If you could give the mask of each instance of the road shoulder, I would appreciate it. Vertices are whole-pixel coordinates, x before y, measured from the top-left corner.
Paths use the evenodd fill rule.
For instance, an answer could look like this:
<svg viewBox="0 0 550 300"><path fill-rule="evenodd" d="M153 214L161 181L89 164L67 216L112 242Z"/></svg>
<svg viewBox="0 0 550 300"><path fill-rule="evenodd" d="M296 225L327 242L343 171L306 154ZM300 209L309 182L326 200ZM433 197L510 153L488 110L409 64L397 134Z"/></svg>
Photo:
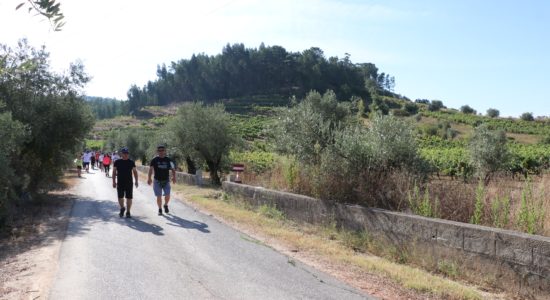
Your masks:
<svg viewBox="0 0 550 300"><path fill-rule="evenodd" d="M374 274L367 273L357 268L353 268L332 262L325 257L316 253L302 249L297 250L295 246L284 241L276 238L254 225L233 217L231 212L225 213L212 206L205 205L204 199L208 199L214 201L218 201L221 194L218 190L207 188L200 188L181 184L177 184L174 188L176 199L183 202L188 205L245 234L253 238L251 242L258 243L272 248L277 251L287 256L290 264L294 261L299 261L336 278L365 293L381 299L424 299L433 298L427 294L418 292L404 288L398 284L386 278L381 277ZM272 229L276 231L280 229L276 228Z"/></svg>
<svg viewBox="0 0 550 300"><path fill-rule="evenodd" d="M48 295L57 271L59 254L69 220L74 199L68 187L74 184L76 180L67 176L63 181L66 187L62 190L55 191L43 196L40 200L34 198L33 203L25 204L23 211L14 222L14 226L10 232L0 238L0 299L47 299Z"/></svg>

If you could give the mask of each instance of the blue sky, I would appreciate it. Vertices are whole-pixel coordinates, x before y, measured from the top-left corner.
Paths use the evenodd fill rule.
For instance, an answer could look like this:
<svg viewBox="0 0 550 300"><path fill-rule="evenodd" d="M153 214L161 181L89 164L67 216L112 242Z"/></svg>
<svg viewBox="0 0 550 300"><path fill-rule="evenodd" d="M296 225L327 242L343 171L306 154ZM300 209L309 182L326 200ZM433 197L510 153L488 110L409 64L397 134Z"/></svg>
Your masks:
<svg viewBox="0 0 550 300"><path fill-rule="evenodd" d="M66 68L71 61L82 60L93 79L85 90L90 95L123 98L131 84L142 85L155 77L156 65L190 57L194 53L218 54L226 43L243 43L248 47L257 47L262 41L267 45L280 45L291 51L301 51L313 46L322 48L327 56L343 56L349 53L353 62L373 62L384 72L396 77L396 92L411 98L437 99L454 108L467 104L483 113L489 108L498 108L504 116L517 116L524 112L532 112L537 116L550 115L550 7L550 1L539 0L517 1L498 0L467 1L408 1L400 0L388 1L264 0L208 0L196 1L100 0L90 1L60 0L67 24L62 32L51 32L46 21L13 9L22 0L1 0L0 5L0 27L10 29L0 31L0 42L12 45L20 38L27 37L33 45L45 44L51 54L52 66L57 69Z"/></svg>

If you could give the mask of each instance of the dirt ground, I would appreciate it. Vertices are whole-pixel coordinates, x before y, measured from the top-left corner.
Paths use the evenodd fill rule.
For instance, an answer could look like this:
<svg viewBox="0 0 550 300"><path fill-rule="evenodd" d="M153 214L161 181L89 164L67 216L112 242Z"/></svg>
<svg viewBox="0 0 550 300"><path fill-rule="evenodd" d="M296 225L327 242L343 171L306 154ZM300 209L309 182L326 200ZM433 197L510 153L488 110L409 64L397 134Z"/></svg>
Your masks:
<svg viewBox="0 0 550 300"><path fill-rule="evenodd" d="M0 236L0 299L47 299L50 287L56 274L60 247L64 237L74 199L70 194L70 187L75 181L76 176L69 174L63 180L63 185L58 190L45 195L39 199L34 199L20 208L22 212L15 221L10 231Z"/></svg>

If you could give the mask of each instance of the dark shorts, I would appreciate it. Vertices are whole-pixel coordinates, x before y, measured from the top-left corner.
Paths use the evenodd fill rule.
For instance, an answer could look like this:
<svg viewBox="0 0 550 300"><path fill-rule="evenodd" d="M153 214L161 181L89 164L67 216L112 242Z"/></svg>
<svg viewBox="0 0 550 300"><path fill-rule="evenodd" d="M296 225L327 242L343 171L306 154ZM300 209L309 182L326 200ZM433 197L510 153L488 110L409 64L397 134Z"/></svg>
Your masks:
<svg viewBox="0 0 550 300"><path fill-rule="evenodd" d="M91 163L87 162L83 162L83 167L85 167L89 165Z"/></svg>
<svg viewBox="0 0 550 300"><path fill-rule="evenodd" d="M133 184L131 183L127 183L125 184L118 184L117 186L117 190L118 198L121 199L121 198L132 199L133 197Z"/></svg>

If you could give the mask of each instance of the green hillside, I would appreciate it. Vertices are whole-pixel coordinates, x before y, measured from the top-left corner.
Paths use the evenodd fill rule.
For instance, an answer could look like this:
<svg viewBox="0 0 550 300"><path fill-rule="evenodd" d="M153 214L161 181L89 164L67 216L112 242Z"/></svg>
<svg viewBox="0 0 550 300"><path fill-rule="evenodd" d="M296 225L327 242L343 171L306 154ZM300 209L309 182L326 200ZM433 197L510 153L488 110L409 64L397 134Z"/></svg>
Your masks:
<svg viewBox="0 0 550 300"><path fill-rule="evenodd" d="M543 218L545 209L550 203L544 195L545 175L550 167L550 120L527 113L518 118L501 118L497 109L491 109L483 116L467 105L459 109L447 108L441 100L411 99L393 92L394 78L380 71L372 63L352 63L349 58L325 57L320 49L313 48L297 53L289 52L278 46L249 49L239 44L225 47L223 53L215 56L199 55L173 63L169 69L162 65L157 71L158 78L141 87L130 87L129 101L114 107L112 101L95 100L96 115L106 116L116 107L123 108L123 115L98 120L88 138L88 146L111 151L127 145L135 159L145 163L154 155L157 143L167 144L169 152L183 171L192 172L199 167L217 179L227 174L232 163L245 163L244 180L253 184L328 199L406 211L426 216L520 230L532 233L550 234L550 218ZM210 151L216 152L217 158L213 160ZM218 148L218 142L226 143Z"/></svg>

